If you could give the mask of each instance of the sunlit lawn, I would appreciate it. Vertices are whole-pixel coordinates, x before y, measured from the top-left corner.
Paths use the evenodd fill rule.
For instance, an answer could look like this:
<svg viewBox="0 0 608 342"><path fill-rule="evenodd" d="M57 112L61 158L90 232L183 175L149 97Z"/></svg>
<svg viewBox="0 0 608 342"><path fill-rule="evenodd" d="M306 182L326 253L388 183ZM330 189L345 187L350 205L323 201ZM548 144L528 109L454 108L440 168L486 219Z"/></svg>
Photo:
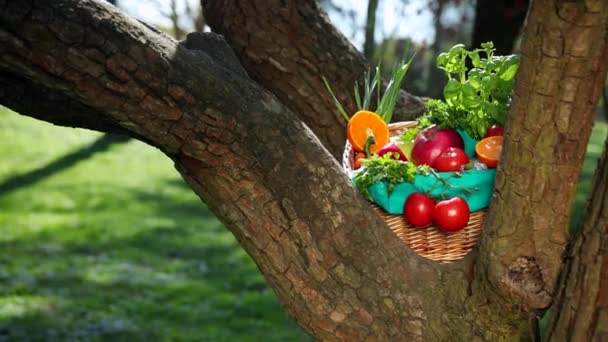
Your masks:
<svg viewBox="0 0 608 342"><path fill-rule="evenodd" d="M264 341L307 340L306 335L288 318L252 261L238 245L234 238L184 184L169 160L156 150L136 141L115 145L69 167L55 163L50 174L39 177L29 173L88 145L101 135L93 132L57 127L12 113L0 107L0 246L0 341L44 340L69 341L114 340L118 341L157 340ZM19 175L17 186L10 180Z"/></svg>
<svg viewBox="0 0 608 342"><path fill-rule="evenodd" d="M125 341L148 340L289 341L308 339L295 323L289 320L252 261L238 245L233 237L183 183L169 161L156 150L136 141L112 145L109 150L98 152L78 162L62 160L64 156L87 147L101 136L94 132L56 127L14 114L0 107L0 340L108 340ZM594 130L577 197L575 220L579 218L608 126L598 122Z"/></svg>

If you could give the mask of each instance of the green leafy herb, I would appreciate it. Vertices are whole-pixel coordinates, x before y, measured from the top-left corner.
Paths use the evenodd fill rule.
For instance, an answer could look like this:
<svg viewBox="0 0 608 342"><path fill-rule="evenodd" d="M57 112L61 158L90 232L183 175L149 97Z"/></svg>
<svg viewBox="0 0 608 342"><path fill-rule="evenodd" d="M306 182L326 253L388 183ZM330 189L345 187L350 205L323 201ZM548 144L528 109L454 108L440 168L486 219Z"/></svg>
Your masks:
<svg viewBox="0 0 608 342"><path fill-rule="evenodd" d="M361 160L361 167L354 177L354 182L363 196L371 200L368 187L383 180L387 182L388 189L389 193L393 190L394 186L400 183L405 182L413 183L415 175L421 173L429 173L428 166L417 166L410 162L405 162L397 160L391 158L389 153L381 157L375 156L370 158Z"/></svg>
<svg viewBox="0 0 608 342"><path fill-rule="evenodd" d="M445 101L433 100L427 102L428 112L422 119L427 121L418 122L428 125L419 125L416 131L409 130L405 139L432 123L443 127L460 128L476 139L482 138L490 126L495 124L504 126L508 112L515 81L514 79L519 65L519 59L516 55L502 56L494 56L493 43L482 43L482 47L468 52L462 44L456 45L447 52L440 54L437 58L437 66L446 72L448 81L443 91ZM469 58L473 67L470 71L466 65Z"/></svg>
<svg viewBox="0 0 608 342"><path fill-rule="evenodd" d="M417 123L416 127L408 128L399 138L403 144L405 143L413 141L420 131L434 123L431 121L432 115L430 111L416 119ZM429 107L429 102L433 101L442 102L437 100L431 100L427 102L427 107Z"/></svg>

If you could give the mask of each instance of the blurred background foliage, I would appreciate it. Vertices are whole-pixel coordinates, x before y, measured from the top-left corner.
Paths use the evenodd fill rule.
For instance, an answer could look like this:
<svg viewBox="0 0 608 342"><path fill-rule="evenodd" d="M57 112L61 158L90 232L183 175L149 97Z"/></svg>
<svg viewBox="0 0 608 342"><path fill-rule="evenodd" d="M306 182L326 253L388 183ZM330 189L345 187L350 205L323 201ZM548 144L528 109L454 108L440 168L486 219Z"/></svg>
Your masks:
<svg viewBox="0 0 608 342"><path fill-rule="evenodd" d="M195 340L228 341L286 341L311 340L286 315L254 264L229 232L186 186L167 158L155 149L140 142L78 129L62 128L17 115L6 108L0 107L0 258L0 341ZM320 4L331 20L374 64L393 65L408 43L414 45L417 56L403 86L416 95L439 98L444 81L434 64L436 55L459 42L473 48L488 40L494 41L500 55L517 51L520 32L528 0L371 0L367 1L321 0ZM181 40L192 30L208 31L198 0L118 0L117 6ZM580 220L597 160L608 132L604 112L600 107L589 146L574 207L573 226Z"/></svg>

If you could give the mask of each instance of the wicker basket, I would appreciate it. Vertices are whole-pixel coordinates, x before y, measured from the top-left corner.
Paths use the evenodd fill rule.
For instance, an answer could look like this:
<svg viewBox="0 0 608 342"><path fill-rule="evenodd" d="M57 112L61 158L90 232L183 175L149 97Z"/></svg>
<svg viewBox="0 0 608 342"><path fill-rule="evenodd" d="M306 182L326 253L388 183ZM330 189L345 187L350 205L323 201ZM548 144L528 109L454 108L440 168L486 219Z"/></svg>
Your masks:
<svg viewBox="0 0 608 342"><path fill-rule="evenodd" d="M471 214L468 225L464 229L454 233L447 233L432 225L423 229L416 228L408 224L402 215L392 215L387 213L380 207L373 205L375 209L387 223L391 230L405 243L419 255L432 260L442 263L448 263L456 261L464 257L477 243L480 237L483 223L483 219L487 210L481 210ZM343 167L350 175L353 171L354 151L347 140L343 157ZM402 133L408 128L416 126L416 122L402 122L389 124L390 136L396 136Z"/></svg>

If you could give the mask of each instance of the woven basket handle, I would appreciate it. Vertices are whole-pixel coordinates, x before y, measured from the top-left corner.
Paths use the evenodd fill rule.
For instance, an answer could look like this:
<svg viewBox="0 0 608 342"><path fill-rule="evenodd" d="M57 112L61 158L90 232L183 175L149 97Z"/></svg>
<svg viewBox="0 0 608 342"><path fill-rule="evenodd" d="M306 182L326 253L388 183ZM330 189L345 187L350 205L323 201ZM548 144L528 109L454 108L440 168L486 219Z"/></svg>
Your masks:
<svg viewBox="0 0 608 342"><path fill-rule="evenodd" d="M349 176L353 174L354 168L354 160L355 154L351 144L350 144L348 140L346 142L344 151L342 159L342 164L345 171ZM417 121L405 121L401 122L391 123L388 125L389 129L389 135L392 137L400 135L406 130L417 125Z"/></svg>

